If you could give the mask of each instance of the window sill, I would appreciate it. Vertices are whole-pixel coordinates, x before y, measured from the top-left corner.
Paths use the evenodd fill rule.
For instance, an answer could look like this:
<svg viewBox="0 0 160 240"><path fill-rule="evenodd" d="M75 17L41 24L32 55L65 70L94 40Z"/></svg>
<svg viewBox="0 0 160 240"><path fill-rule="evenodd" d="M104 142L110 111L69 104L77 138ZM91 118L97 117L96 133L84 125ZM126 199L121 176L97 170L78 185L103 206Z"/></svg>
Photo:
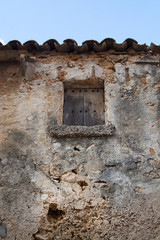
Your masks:
<svg viewBox="0 0 160 240"><path fill-rule="evenodd" d="M107 125L83 126L75 126L57 125L53 125L49 132L50 132L50 136L53 137L59 138L62 137L101 137L113 135L115 128L111 123Z"/></svg>

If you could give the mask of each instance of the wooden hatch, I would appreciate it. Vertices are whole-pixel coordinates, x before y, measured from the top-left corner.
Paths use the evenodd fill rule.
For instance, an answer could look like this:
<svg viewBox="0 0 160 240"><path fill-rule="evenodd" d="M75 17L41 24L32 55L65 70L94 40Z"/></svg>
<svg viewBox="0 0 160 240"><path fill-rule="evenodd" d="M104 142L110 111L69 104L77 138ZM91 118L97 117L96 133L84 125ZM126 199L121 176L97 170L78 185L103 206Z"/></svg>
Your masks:
<svg viewBox="0 0 160 240"><path fill-rule="evenodd" d="M67 88L69 89L65 89L64 95L64 99L63 120L63 124L65 125L88 126L98 125L102 125L105 123L104 108L104 89L100 88Z"/></svg>

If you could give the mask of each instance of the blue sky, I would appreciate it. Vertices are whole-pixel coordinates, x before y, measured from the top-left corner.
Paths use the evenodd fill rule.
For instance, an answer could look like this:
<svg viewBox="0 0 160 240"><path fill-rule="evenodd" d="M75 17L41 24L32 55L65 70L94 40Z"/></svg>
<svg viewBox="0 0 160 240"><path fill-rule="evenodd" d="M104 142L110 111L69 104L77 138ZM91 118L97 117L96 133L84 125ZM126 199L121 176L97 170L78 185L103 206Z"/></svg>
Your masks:
<svg viewBox="0 0 160 240"><path fill-rule="evenodd" d="M22 44L28 40L35 40L40 44L51 38L57 39L61 44L65 39L70 38L75 39L79 45L86 40L92 39L100 41L108 37L114 38L119 43L123 42L126 38L132 38L136 40L141 44L145 43L148 45L152 42L160 46L160 0L4 0L0 0L1 13L0 16L0 39L4 41L5 45L9 40L19 40Z"/></svg>

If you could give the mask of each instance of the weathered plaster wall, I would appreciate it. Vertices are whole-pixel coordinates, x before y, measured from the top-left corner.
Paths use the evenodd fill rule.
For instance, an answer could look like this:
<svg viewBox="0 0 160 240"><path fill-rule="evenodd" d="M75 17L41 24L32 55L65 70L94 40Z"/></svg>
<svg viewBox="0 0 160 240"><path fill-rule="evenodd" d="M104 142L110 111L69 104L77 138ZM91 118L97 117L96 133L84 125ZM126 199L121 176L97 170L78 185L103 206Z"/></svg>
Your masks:
<svg viewBox="0 0 160 240"><path fill-rule="evenodd" d="M132 56L126 55L111 55L107 54L85 54L81 55L67 54L50 55L40 54L35 56L35 61L29 62L0 62L0 142L0 239L17 240L86 239L108 239L112 240L121 239L160 239L160 205L159 201L160 193L160 151L159 146L160 140L159 136L160 114L160 79L159 56L141 55ZM63 105L63 85L72 82L89 82L95 87L98 81L104 81L105 93L105 117L106 123L112 123L115 127L113 135L104 137L54 138L50 133L52 125L62 125Z"/></svg>

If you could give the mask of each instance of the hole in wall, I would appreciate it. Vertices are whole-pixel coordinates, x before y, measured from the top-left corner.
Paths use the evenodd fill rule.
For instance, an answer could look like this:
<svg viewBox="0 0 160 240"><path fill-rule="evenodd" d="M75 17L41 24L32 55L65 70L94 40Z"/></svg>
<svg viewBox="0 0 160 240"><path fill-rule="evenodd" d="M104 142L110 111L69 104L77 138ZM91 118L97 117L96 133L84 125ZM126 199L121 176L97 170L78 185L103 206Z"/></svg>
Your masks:
<svg viewBox="0 0 160 240"><path fill-rule="evenodd" d="M72 172L76 174L78 174L78 173L77 169L73 169Z"/></svg>
<svg viewBox="0 0 160 240"><path fill-rule="evenodd" d="M57 204L55 203L51 203L49 206L48 215L47 213L47 218L50 224L51 223L56 222L64 218L65 214L65 213L64 211L57 208Z"/></svg>
<svg viewBox="0 0 160 240"><path fill-rule="evenodd" d="M77 146L75 146L74 149L76 151L80 151L80 148Z"/></svg>
<svg viewBox="0 0 160 240"><path fill-rule="evenodd" d="M81 186L82 190L85 190L88 185L88 183L86 181L82 180L81 181L77 181L77 183Z"/></svg>

